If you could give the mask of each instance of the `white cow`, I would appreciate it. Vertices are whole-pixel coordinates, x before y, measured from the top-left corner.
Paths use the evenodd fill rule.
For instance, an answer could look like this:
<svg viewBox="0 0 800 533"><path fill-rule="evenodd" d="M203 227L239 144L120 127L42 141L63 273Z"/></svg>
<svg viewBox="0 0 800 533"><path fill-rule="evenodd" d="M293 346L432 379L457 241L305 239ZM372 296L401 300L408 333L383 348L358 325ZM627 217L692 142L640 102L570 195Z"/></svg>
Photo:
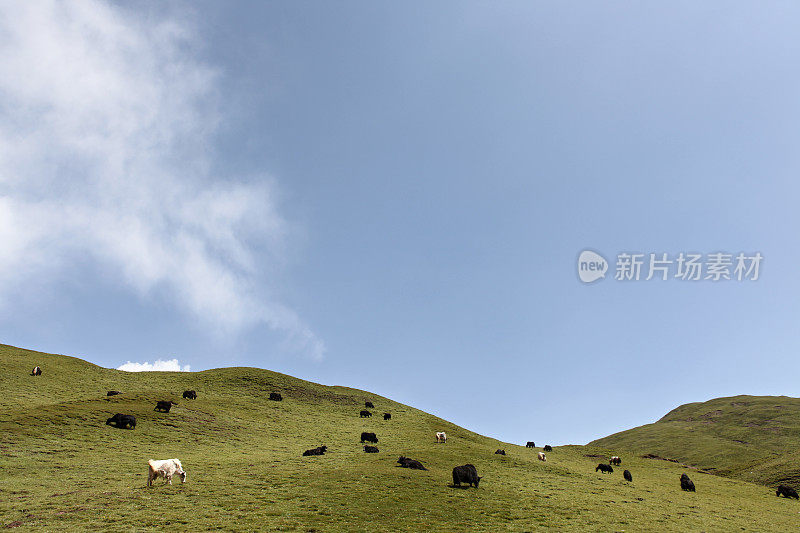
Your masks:
<svg viewBox="0 0 800 533"><path fill-rule="evenodd" d="M178 459L156 460L148 460L149 469L147 486L152 486L153 483L159 476L164 478L167 483L171 485L171 480L174 474L181 476L181 482L185 484L187 475Z"/></svg>
<svg viewBox="0 0 800 533"><path fill-rule="evenodd" d="M436 437L437 443L446 443L447 437L445 432L436 432Z"/></svg>
<svg viewBox="0 0 800 533"><path fill-rule="evenodd" d="M541 461L546 461L546 457L544 452L538 452L538 459Z"/></svg>

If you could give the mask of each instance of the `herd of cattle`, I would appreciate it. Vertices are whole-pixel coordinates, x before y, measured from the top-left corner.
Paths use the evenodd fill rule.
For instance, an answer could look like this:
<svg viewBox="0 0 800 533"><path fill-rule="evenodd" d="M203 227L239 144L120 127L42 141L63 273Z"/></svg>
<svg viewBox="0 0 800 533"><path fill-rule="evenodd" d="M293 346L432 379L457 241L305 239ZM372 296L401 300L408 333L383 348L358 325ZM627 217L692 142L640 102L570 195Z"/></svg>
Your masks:
<svg viewBox="0 0 800 533"><path fill-rule="evenodd" d="M179 475L182 483L186 482L187 474L178 459L152 460L148 460L148 478L147 485L151 486L158 477L163 477L170 486L173 475ZM482 476L478 476L476 467L471 464L453 467L452 476L453 486L460 486L463 482L477 489ZM106 425L122 429L134 430L136 426L136 419L133 415L117 413L106 420ZM361 432L361 443L371 443L364 445L364 453L379 453L378 447L371 444L378 444L378 436L373 432ZM420 461L400 456L397 462L400 467L418 470L428 470ZM613 466L620 466L623 460L618 456L611 456L609 464L599 463L594 472L613 473ZM775 496L789 498L800 499L796 490L790 486L779 485ZM679 477L682 491L696 492L695 485L685 472ZM172 406L177 404L171 401L157 401L154 411L169 413ZM304 451L301 456L321 456L327 452L327 446L322 446ZM368 409L374 409L374 404L370 401L365 401L365 410L360 411L360 418L368 418L373 415ZM195 390L185 390L181 396L185 399L194 400L198 398ZM435 432L436 443L447 443L447 434L443 432ZM546 461L545 452L550 452L554 449L549 445L545 445L542 452L538 452L538 460ZM277 392L271 392L268 400L283 401L282 395ZM624 481L633 482L632 473L626 469L623 472ZM38 365L31 370L31 376L42 376L42 371ZM121 391L111 390L107 392L107 397L119 395ZM506 456L505 449L497 449L495 454ZM535 448L534 441L527 441L526 448ZM387 412L383 417L385 421L391 419L391 414Z"/></svg>

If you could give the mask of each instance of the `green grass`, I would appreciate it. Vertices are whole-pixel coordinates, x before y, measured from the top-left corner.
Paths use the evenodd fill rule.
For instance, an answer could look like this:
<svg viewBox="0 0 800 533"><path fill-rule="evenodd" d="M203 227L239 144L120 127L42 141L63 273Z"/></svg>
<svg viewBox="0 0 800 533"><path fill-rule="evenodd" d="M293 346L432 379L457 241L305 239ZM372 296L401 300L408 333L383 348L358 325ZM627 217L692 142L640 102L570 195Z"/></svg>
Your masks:
<svg viewBox="0 0 800 533"><path fill-rule="evenodd" d="M628 430L595 441L591 444L639 454L648 453L676 460L721 475L772 486L782 483L800 487L800 399L781 396L746 396L742 395L683 405L673 410L657 422Z"/></svg>
<svg viewBox="0 0 800 533"><path fill-rule="evenodd" d="M800 529L800 503L778 498L765 486L688 470L699 492L683 493L677 479L686 469L674 463L623 455L623 467L633 471L634 483L624 483L620 467L608 476L593 472L600 459L586 456L617 451L597 446L557 446L542 463L533 450L484 437L413 408L364 391L319 385L273 372L250 368L230 368L191 373L127 373L101 368L78 359L0 346L0 526L18 525L24 530L58 531L231 530L250 531L529 531L546 528L564 531L787 531ZM146 486L146 460L179 457L188 473L187 484ZM452 467L472 462L484 478L479 489L450 488ZM117 430L103 424L115 412L135 414L139 422L135 431ZM377 432L380 454L365 454L359 441L361 431ZM412 471L395 466L399 454L423 461L430 471ZM156 400L176 400L180 404L167 414L152 411ZM326 443L330 453L320 457L301 457L302 450ZM366 399L375 402L373 419L358 418ZM434 432L445 430L449 436L447 444L435 444ZM184 389L196 389L198 400L181 400ZM41 378L27 375L36 363L44 369ZM282 392L284 402L267 400L272 391ZM104 394L113 388L124 392L108 399ZM531 432L531 438L542 444L545 437ZM507 456L494 455L496 448L505 448ZM376 415L392 412L390 422Z"/></svg>

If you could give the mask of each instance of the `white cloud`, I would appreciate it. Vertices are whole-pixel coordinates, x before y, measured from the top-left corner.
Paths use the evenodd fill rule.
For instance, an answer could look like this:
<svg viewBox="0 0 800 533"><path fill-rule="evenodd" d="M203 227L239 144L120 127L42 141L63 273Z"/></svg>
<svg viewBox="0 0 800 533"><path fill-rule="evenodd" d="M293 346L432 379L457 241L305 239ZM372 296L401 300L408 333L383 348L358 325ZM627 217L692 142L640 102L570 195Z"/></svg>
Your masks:
<svg viewBox="0 0 800 533"><path fill-rule="evenodd" d="M161 371L182 372L190 372L190 365L181 366L178 359L164 360L158 359L152 363L148 362L141 363L128 361L124 364L118 367L117 370L132 372Z"/></svg>
<svg viewBox="0 0 800 533"><path fill-rule="evenodd" d="M34 288L66 279L86 263L100 267L106 277L124 284L143 298L168 295L171 302L213 331L230 334L261 324L285 332L290 345L318 359L325 347L295 312L273 299L268 279L284 262L284 247L291 228L278 211L274 180L239 180L213 173L212 137L222 117L218 109L218 73L195 58L199 38L180 20L156 20L101 1L57 2L0 2L0 306Z"/></svg>

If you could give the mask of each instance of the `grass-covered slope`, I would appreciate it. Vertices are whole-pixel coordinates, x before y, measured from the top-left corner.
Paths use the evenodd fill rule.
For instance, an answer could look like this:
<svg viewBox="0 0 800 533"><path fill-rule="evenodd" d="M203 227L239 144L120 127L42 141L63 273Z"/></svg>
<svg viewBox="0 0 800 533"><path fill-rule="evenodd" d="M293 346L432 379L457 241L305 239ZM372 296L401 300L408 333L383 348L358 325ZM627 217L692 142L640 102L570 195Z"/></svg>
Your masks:
<svg viewBox="0 0 800 533"><path fill-rule="evenodd" d="M614 448L640 454L652 454L676 460L719 474L769 485L784 483L800 486L800 399L783 396L737 396L683 405L670 412L657 422L628 430L594 441L592 445Z"/></svg>
<svg viewBox="0 0 800 533"><path fill-rule="evenodd" d="M545 462L536 461L536 450L498 442L420 411L364 391L319 385L265 370L249 368L227 368L194 373L128 373L104 369L78 359L0 346L0 525L43 531L239 530L244 531L529 531L542 528L582 531L793 530L800 528L800 503L779 498L762 486L691 471L698 493L682 493L677 479L685 469L673 463L623 456L623 467L633 471L634 483L623 482L621 467L606 476L593 471L601 456L615 450L572 446L556 447ZM187 483L146 487L146 460L179 457L188 473ZM479 489L450 488L452 467L472 462L483 477ZM136 415L139 423L134 431L113 429L103 422L116 412ZM379 438L379 454L365 454L359 440L361 431L375 431ZM396 467L400 454L422 461L430 470L414 471ZM176 400L179 405L167 414L152 411L157 400ZM317 457L301 457L302 450L326 444L330 453ZM371 420L357 416L367 399L376 405ZM434 431L447 431L448 443L435 444ZM180 393L187 389L197 390L198 400L183 400ZM547 438L531 428L530 437L541 447ZM282 403L267 400L272 391L283 394ZM39 364L44 375L31 378L30 369ZM123 390L123 395L106 398L106 390ZM507 456L494 455L496 448L505 448ZM377 415L391 411L389 422Z"/></svg>

